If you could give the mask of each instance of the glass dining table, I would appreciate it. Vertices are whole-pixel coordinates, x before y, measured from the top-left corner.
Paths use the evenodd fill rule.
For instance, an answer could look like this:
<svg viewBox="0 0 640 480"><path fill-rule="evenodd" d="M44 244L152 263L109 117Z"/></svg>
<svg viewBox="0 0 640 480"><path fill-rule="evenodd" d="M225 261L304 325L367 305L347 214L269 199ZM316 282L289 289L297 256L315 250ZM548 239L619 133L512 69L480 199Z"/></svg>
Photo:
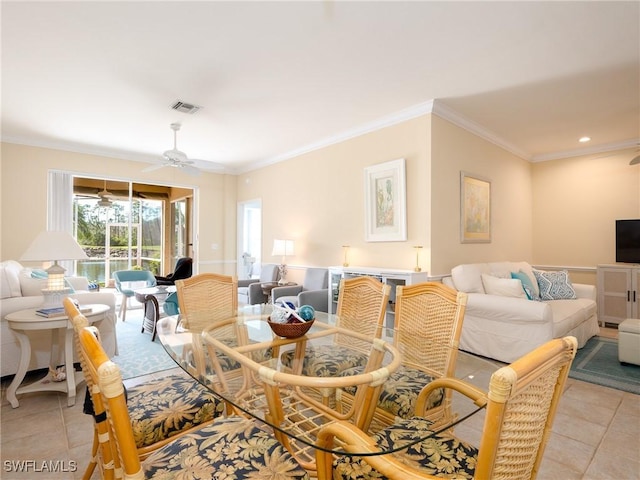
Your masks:
<svg viewBox="0 0 640 480"><path fill-rule="evenodd" d="M318 448L339 455L372 455L369 453L343 449L339 442L328 448L318 446L318 434L330 423L347 421L368 432L374 431L380 393L402 366L406 349L415 344L415 338L405 344L399 331L383 330L379 338L373 339L359 333L339 328L336 315L319 312L307 333L297 338L285 338L274 334L269 324L273 306L267 304L242 307L235 312L202 312L161 318L157 326L158 336L166 351L183 370L225 402L228 414L239 414L257 419L264 427L272 429L276 438L283 443L303 467L315 471L315 453ZM452 402L447 398L448 404L442 410L434 431L441 432L478 414L483 408L469 401ZM459 374L467 381L473 380L475 370L489 371L493 366L478 365L482 360L460 351L451 351L459 364L466 365ZM330 376L319 376L313 373L322 371L323 361L340 371ZM393 451L408 447L408 443L395 446ZM427 345L430 341L427 334L420 341ZM349 362L340 364L346 351ZM377 454L393 453L383 448ZM442 355L442 346L433 349ZM308 361L313 358L313 369Z"/></svg>

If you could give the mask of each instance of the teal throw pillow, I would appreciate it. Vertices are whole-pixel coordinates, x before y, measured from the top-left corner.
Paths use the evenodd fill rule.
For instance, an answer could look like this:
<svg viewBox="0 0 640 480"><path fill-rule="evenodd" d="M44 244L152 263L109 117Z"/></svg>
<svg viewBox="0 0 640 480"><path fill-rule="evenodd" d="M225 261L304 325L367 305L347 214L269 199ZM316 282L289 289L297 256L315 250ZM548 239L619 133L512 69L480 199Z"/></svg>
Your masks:
<svg viewBox="0 0 640 480"><path fill-rule="evenodd" d="M511 272L511 278L520 280L522 284L523 289L526 295L529 300L533 300L537 299L532 281L528 275L522 271L517 272Z"/></svg>

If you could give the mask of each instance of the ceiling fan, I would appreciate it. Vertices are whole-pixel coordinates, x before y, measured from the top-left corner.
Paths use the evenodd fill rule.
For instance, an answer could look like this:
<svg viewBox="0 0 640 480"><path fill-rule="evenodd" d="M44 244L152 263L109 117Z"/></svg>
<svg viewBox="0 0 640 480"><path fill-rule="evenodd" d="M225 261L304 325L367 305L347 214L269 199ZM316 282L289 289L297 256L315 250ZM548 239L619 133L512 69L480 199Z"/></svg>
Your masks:
<svg viewBox="0 0 640 480"><path fill-rule="evenodd" d="M97 194L100 199L98 202L98 206L103 207L108 207L106 208L112 207L113 203L111 199L112 198L114 197L112 193L107 190L106 185L106 180L105 178L104 183L103 190L98 192Z"/></svg>
<svg viewBox="0 0 640 480"><path fill-rule="evenodd" d="M164 162L158 165L153 165L144 169L143 172L151 171L166 167L182 168L187 174L195 176L200 175L200 170L194 166L195 162L194 160L190 160L185 153L177 149L177 133L180 129L181 125L180 123L172 123L170 126L174 133L174 145L173 149L165 151L163 155Z"/></svg>

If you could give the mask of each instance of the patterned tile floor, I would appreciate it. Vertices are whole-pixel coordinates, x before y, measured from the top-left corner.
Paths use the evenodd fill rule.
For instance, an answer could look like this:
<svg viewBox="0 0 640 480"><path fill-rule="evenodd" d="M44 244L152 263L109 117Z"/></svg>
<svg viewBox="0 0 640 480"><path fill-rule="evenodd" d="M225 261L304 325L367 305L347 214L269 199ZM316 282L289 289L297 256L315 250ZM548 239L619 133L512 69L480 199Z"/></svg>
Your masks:
<svg viewBox="0 0 640 480"><path fill-rule="evenodd" d="M542 480L565 480L578 479L601 480L607 479L624 480L640 479L640 396L608 388L569 379L553 428L538 478ZM0 443L2 466L0 476L3 480L20 479L81 479L90 454L92 439L92 420L82 413L81 400L72 407L66 407L66 399L62 394L50 393L28 394L20 396L20 407L13 410L5 399L6 382L3 382L0 412ZM476 416L469 423L457 427L456 433L476 445L480 435L483 418ZM37 473L33 468L27 473L13 471L17 460L32 460L39 469ZM42 467L44 460L59 468L57 472L43 471ZM129 385L145 381L145 376L125 381ZM617 332L604 328L602 334L615 337ZM176 371L166 371L161 374L173 373ZM96 472L92 478L99 478Z"/></svg>

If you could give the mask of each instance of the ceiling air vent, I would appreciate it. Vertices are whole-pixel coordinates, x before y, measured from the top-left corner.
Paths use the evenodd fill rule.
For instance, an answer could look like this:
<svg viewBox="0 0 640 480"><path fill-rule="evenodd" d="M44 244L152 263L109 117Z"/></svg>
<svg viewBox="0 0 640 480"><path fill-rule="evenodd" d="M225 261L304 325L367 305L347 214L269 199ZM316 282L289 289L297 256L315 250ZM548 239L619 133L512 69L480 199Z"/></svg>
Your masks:
<svg viewBox="0 0 640 480"><path fill-rule="evenodd" d="M184 113L191 114L195 113L203 107L192 104L184 102L177 100L171 107L172 109Z"/></svg>

